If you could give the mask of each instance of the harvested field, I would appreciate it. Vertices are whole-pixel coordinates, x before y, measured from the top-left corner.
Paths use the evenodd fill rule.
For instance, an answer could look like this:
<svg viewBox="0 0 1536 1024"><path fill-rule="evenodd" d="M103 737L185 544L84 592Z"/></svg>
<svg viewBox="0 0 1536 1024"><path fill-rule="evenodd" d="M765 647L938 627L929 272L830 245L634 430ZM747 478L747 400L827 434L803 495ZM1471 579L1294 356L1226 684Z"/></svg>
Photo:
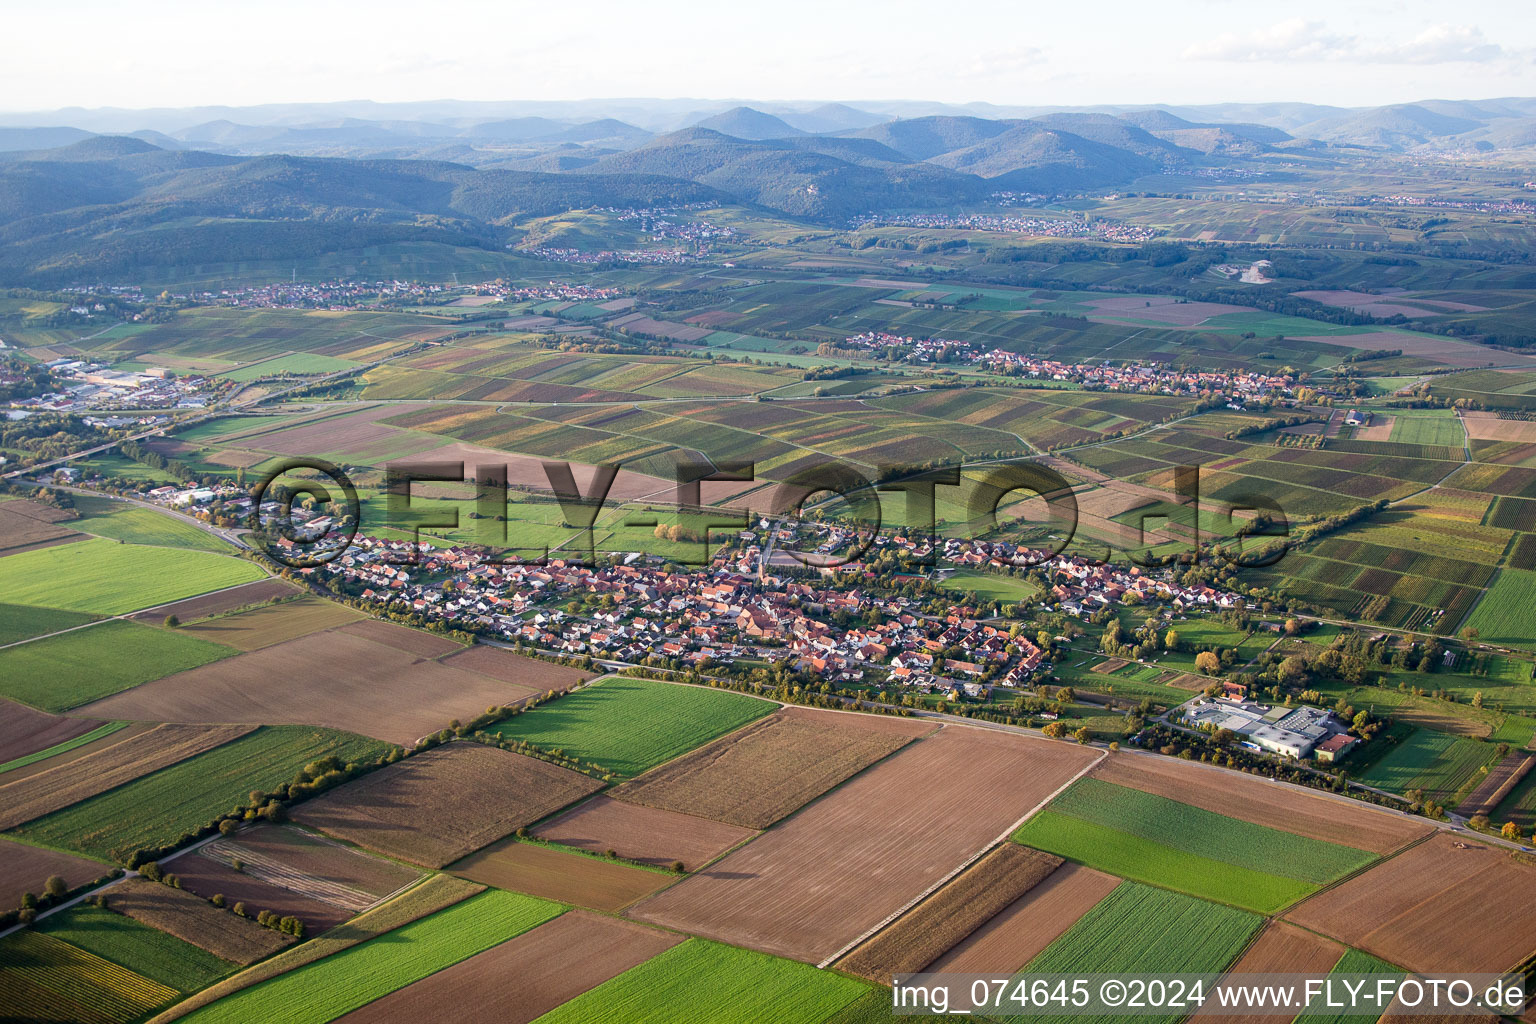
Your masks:
<svg viewBox="0 0 1536 1024"><path fill-rule="evenodd" d="M1469 438L1476 440L1491 440L1530 443L1536 442L1536 421L1500 419L1497 413L1482 411L1463 411L1462 416Z"/></svg>
<svg viewBox="0 0 1536 1024"><path fill-rule="evenodd" d="M0 838L0 910L18 908L24 893L42 894L45 879L53 875L62 876L71 888L91 882L108 874L112 869L110 865L81 857Z"/></svg>
<svg viewBox="0 0 1536 1024"><path fill-rule="evenodd" d="M1193 673L1180 673L1167 680L1162 684L1172 687L1192 692L1200 692L1210 685L1210 678Z"/></svg>
<svg viewBox="0 0 1536 1024"><path fill-rule="evenodd" d="M0 829L9 829L71 805L253 732L254 726L205 727L162 725L148 732L111 745L99 752L4 785L0 785Z"/></svg>
<svg viewBox="0 0 1536 1024"><path fill-rule="evenodd" d="M1343 946L1317 935L1281 921L1272 921L1231 969L1234 974L1259 973L1286 973L1324 975L1329 973L1345 951ZM1191 1019L1208 1024L1241 1024L1252 1019L1249 1015L1223 1014L1211 1002L1195 1013Z"/></svg>
<svg viewBox="0 0 1536 1024"><path fill-rule="evenodd" d="M1536 869L1516 862L1508 853L1473 841L1460 850L1455 839L1442 833L1307 901L1285 915L1287 919L1417 972L1498 972L1510 968L1536 950L1536 920L1528 911L1536 902Z"/></svg>
<svg viewBox="0 0 1536 1024"><path fill-rule="evenodd" d="M159 624L169 615L174 614L184 623L232 611L274 599L294 596L299 591L293 585L276 577L233 587L213 593L176 602L136 614L132 618L152 624Z"/></svg>
<svg viewBox="0 0 1536 1024"><path fill-rule="evenodd" d="M468 720L482 713L487 706L514 702L526 696L526 691L483 675L417 657L350 632L361 621L339 630L318 633L224 660L218 664L172 675L89 705L81 713L126 719L314 725L343 729L401 744L414 743L418 738L446 727L453 718Z"/></svg>
<svg viewBox="0 0 1536 1024"><path fill-rule="evenodd" d="M462 649L462 644L427 632L369 618L339 628L339 632L349 634L423 658L436 658Z"/></svg>
<svg viewBox="0 0 1536 1024"><path fill-rule="evenodd" d="M1122 754L1108 756L1094 771L1094 778L1162 796L1234 818L1380 854L1390 853L1429 833L1433 826L1352 801L1347 804L1229 771L1206 768L1171 758Z"/></svg>
<svg viewBox="0 0 1536 1024"><path fill-rule="evenodd" d="M451 870L462 877L497 887L556 901L603 911L615 912L655 892L673 880L664 874L510 838L471 855L455 864Z"/></svg>
<svg viewBox="0 0 1536 1024"><path fill-rule="evenodd" d="M463 1020L464 1007L473 1005L476 1017L504 1024L527 1024L543 1014L683 941L683 937L619 920L574 910L478 955L384 997L337 1020L346 1024L387 1024L408 1019L416 1024L456 1024Z"/></svg>
<svg viewBox="0 0 1536 1024"><path fill-rule="evenodd" d="M1080 746L947 724L937 734L917 741L704 871L639 905L630 915L725 941L812 962L830 958L958 868L1094 761L1095 753ZM935 779L965 778L965 786L935 785Z"/></svg>
<svg viewBox="0 0 1536 1024"><path fill-rule="evenodd" d="M600 855L611 849L624 859L665 867L679 861L692 871L755 834L753 830L686 813L622 802L602 794L537 828L535 837Z"/></svg>
<svg viewBox="0 0 1536 1024"><path fill-rule="evenodd" d="M13 551L78 539L83 539L83 535L55 520L30 514L32 509L47 508L25 500L13 500L0 504L0 556Z"/></svg>
<svg viewBox="0 0 1536 1024"><path fill-rule="evenodd" d="M360 846L429 867L442 867L601 788L598 780L536 759L474 743L460 742L419 753L310 800L295 809L294 819Z"/></svg>
<svg viewBox="0 0 1536 1024"><path fill-rule="evenodd" d="M1118 316L1142 320L1149 320L1181 327L1193 327L1214 316L1230 313L1252 313L1250 308L1227 304L1185 300L1164 296L1146 296L1133 295L1082 300L1095 312L1089 316Z"/></svg>
<svg viewBox="0 0 1536 1024"><path fill-rule="evenodd" d="M838 968L882 984L890 984L897 973L917 973L1042 882L1065 862L1061 858L1009 843L995 850L836 963Z"/></svg>
<svg viewBox="0 0 1536 1024"><path fill-rule="evenodd" d="M525 688L531 693L566 692L581 682L592 677L593 673L517 654L508 650L483 644L477 644L441 659L440 664L448 667L476 672L516 687Z"/></svg>
<svg viewBox="0 0 1536 1024"><path fill-rule="evenodd" d="M0 697L0 764L43 750L87 733L103 724L101 720L67 717L46 713Z"/></svg>
<svg viewBox="0 0 1536 1024"><path fill-rule="evenodd" d="M363 613L336 602L305 596L294 600L224 615L181 628L181 632L246 651L256 650L323 630L340 626L364 618Z"/></svg>
<svg viewBox="0 0 1536 1024"><path fill-rule="evenodd" d="M1456 810L1458 814L1469 817L1478 813L1490 814L1529 773L1536 764L1536 755L1513 753L1500 760L1490 771L1487 776Z"/></svg>
<svg viewBox="0 0 1536 1024"><path fill-rule="evenodd" d="M243 829L231 837L217 839L199 850L200 855L231 866L238 860L243 866L241 870L249 876L320 899L357 914L421 879L421 872L375 857L297 828L262 824Z"/></svg>
<svg viewBox="0 0 1536 1024"><path fill-rule="evenodd" d="M1073 863L1065 863L1039 884L977 929L930 965L933 971L965 973L1013 972L1040 953L1118 886L1120 879Z"/></svg>
<svg viewBox="0 0 1536 1024"><path fill-rule="evenodd" d="M106 893L108 908L204 949L225 960L245 965L269 955L294 942L291 937L214 906L199 895L139 878L131 878L111 887ZM183 857L169 863L178 867L193 857ZM257 909L270 909L263 905L258 908L253 903L250 913L253 918Z"/></svg>
<svg viewBox="0 0 1536 1024"><path fill-rule="evenodd" d="M704 816L752 830L765 828L918 737L934 730L931 724L885 717L850 715L804 708L786 708L682 757L654 769L616 789L613 796L627 802Z"/></svg>
<svg viewBox="0 0 1536 1024"><path fill-rule="evenodd" d="M228 865L204 856L198 850L162 862L165 871L178 876L183 890L206 900L217 894L224 895L230 908L239 901L245 903L249 916L253 917L261 910L270 910L282 916L295 916L304 922L307 935L324 931L349 919L353 913L324 901L262 880L245 871L237 871Z"/></svg>
<svg viewBox="0 0 1536 1024"><path fill-rule="evenodd" d="M1115 658L1109 658L1093 666L1089 671L1096 674L1111 674L1125 667L1129 662L1123 659Z"/></svg>

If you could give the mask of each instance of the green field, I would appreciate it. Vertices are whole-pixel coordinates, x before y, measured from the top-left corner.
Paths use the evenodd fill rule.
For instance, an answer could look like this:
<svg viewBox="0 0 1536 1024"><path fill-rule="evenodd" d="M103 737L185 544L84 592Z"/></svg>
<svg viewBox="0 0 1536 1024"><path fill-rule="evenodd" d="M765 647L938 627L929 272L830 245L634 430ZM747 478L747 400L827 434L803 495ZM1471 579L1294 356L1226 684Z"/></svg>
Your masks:
<svg viewBox="0 0 1536 1024"><path fill-rule="evenodd" d="M1013 835L1014 841L1063 856L1106 872L1262 912L1275 912L1318 889L1316 884L1248 868L1146 839L1118 828L1086 821L1047 809L1035 815Z"/></svg>
<svg viewBox="0 0 1536 1024"><path fill-rule="evenodd" d="M537 1024L690 1024L704 1020L714 1024L819 1024L870 991L865 984L800 963L695 938L666 951L537 1018Z"/></svg>
<svg viewBox="0 0 1536 1024"><path fill-rule="evenodd" d="M1392 410L1394 419L1389 440L1394 442L1435 445L1459 448L1466 444L1467 436L1458 418L1452 410Z"/></svg>
<svg viewBox="0 0 1536 1024"><path fill-rule="evenodd" d="M1256 915L1132 882L1123 883L1023 968L1025 973L1210 973L1219 972L1232 962L1264 920ZM1177 1021L1187 1014L1183 1011L1166 1016L1096 1017L1100 1021ZM1069 1021L1081 1019L1034 1013L1005 1019L1012 1021Z"/></svg>
<svg viewBox="0 0 1536 1024"><path fill-rule="evenodd" d="M1161 796L1087 777L1076 783L1051 804L1051 811L1124 832L1187 853L1209 857L1239 867L1320 885L1360 869L1377 858L1370 853L1233 818Z"/></svg>
<svg viewBox="0 0 1536 1024"><path fill-rule="evenodd" d="M1356 775L1356 781L1401 794L1411 789L1423 790L1428 798L1445 805L1478 774L1478 770L1494 761L1497 751L1495 746L1475 739L1454 736L1427 729L1419 729Z"/></svg>
<svg viewBox="0 0 1536 1024"><path fill-rule="evenodd" d="M0 603L0 646L67 629L89 622L98 617L89 613L73 612L27 605Z"/></svg>
<svg viewBox="0 0 1536 1024"><path fill-rule="evenodd" d="M12 831L27 840L104 859L124 859L135 850L171 844L248 800L251 789L271 790L291 780L304 765L331 754L343 762L368 762L388 751L388 744L337 731L300 726L268 726L224 745L28 823Z"/></svg>
<svg viewBox="0 0 1536 1024"><path fill-rule="evenodd" d="M80 904L40 920L36 929L184 993L198 991L236 969L236 965L180 939L108 909Z"/></svg>
<svg viewBox="0 0 1536 1024"><path fill-rule="evenodd" d="M82 735L25 756L0 764L0 774L18 768L52 757L104 737L125 727L128 723L115 721L106 723Z"/></svg>
<svg viewBox="0 0 1536 1024"><path fill-rule="evenodd" d="M1355 949L1348 949L1330 971L1330 975L1347 975L1380 974L1400 978L1406 973L1375 957ZM1331 1009L1324 1006L1312 1006L1295 1018L1294 1024L1374 1024L1381 1016L1377 1013L1363 1013L1351 1014L1338 1009Z"/></svg>
<svg viewBox="0 0 1536 1024"><path fill-rule="evenodd" d="M313 354L301 353L276 357L217 374L221 378L238 382L246 382L268 377L283 375L317 375L355 368L363 364L354 361Z"/></svg>
<svg viewBox="0 0 1536 1024"><path fill-rule="evenodd" d="M200 551L132 545L99 538L34 550L0 558L0 590L10 603L105 615L117 615L264 578L266 574L253 563Z"/></svg>
<svg viewBox="0 0 1536 1024"><path fill-rule="evenodd" d="M1505 567L1499 573L1493 584L1474 609L1465 625L1476 629L1482 642L1529 650L1536 649L1536 603L1536 572Z"/></svg>
<svg viewBox="0 0 1536 1024"><path fill-rule="evenodd" d="M775 710L775 704L733 692L633 678L614 678L582 689L489 729L499 735L528 742L545 749L559 748L569 756L595 763L620 775L634 776Z"/></svg>
<svg viewBox="0 0 1536 1024"><path fill-rule="evenodd" d="M0 1018L20 1024L128 1024L145 1019L153 1010L177 998L177 990L54 937L24 928L0 940Z"/></svg>
<svg viewBox="0 0 1536 1024"><path fill-rule="evenodd" d="M396 930L228 996L183 1018L190 1024L247 1024L251 1021L274 1019L275 1012L285 1024L322 1024L527 931L559 915L565 908L558 904L492 889Z"/></svg>
<svg viewBox="0 0 1536 1024"><path fill-rule="evenodd" d="M231 555L235 548L195 526L166 514L149 509L89 496L77 496L76 509L82 513L81 518L69 523L72 528L101 537L130 544L184 548Z"/></svg>
<svg viewBox="0 0 1536 1024"><path fill-rule="evenodd" d="M958 593L974 593L982 601L993 600L1005 603L1022 603L1036 599L1041 591L1027 580L999 574L968 570L961 570L942 582L941 586L947 590Z"/></svg>
<svg viewBox="0 0 1536 1024"><path fill-rule="evenodd" d="M113 620L0 650L0 694L48 711L64 711L160 677L204 665L238 653L234 649L171 630L163 630L127 620Z"/></svg>

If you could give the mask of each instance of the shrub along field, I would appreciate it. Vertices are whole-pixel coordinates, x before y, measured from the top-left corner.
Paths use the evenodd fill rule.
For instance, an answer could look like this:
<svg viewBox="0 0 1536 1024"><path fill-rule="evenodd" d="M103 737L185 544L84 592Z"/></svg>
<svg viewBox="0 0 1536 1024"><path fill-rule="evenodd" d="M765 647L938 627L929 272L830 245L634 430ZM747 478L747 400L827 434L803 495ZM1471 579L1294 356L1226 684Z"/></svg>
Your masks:
<svg viewBox="0 0 1536 1024"><path fill-rule="evenodd" d="M1375 858L1369 853L1234 819L1163 797L1092 779L1083 779L1014 833L1015 841L1082 862L1091 867L1254 910L1273 912L1316 890L1321 885L1369 863Z"/></svg>
<svg viewBox="0 0 1536 1024"><path fill-rule="evenodd" d="M715 1024L819 1024L869 991L862 983L799 963L694 937L536 1019L538 1024L606 1024L615 1020L633 1024L673 1024L684 1021L709 1021Z"/></svg>
<svg viewBox="0 0 1536 1024"><path fill-rule="evenodd" d="M619 775L634 776L777 709L777 704L732 692L635 678L614 678L587 687L511 719L489 731L546 749L559 748L578 760L594 762Z"/></svg>
<svg viewBox="0 0 1536 1024"><path fill-rule="evenodd" d="M389 749L387 744L341 732L297 726L259 728L255 733L18 827L14 833L31 841L109 859L124 859L135 850L171 844L246 801L252 789L270 790L293 779L299 767L330 755L343 762L371 762Z"/></svg>

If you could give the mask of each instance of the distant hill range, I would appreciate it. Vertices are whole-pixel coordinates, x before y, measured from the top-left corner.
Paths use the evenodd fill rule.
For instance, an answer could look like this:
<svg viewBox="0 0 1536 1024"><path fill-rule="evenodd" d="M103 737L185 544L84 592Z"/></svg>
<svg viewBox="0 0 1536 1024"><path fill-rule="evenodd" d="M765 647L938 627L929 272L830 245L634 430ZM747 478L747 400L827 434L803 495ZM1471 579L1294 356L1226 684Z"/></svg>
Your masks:
<svg viewBox="0 0 1536 1024"><path fill-rule="evenodd" d="M518 221L572 209L731 201L830 226L880 211L953 209L1003 192L1057 194L1124 188L1149 176L1336 156L1350 152L1521 151L1536 145L1536 100L1432 101L1361 110L1293 104L1055 110L926 104L712 106L694 101L594 101L589 104L339 104L234 110L57 112L75 122L0 126L0 279L74 281L197 254L196 263L278 258L414 239L501 249ZM112 135L99 131L112 123L134 127Z"/></svg>

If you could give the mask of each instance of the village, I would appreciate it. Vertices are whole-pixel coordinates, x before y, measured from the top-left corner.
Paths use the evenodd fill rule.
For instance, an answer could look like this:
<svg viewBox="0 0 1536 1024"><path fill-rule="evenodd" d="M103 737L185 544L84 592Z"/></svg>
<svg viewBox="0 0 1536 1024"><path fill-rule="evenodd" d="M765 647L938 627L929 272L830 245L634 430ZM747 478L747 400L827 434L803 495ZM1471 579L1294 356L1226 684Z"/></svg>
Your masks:
<svg viewBox="0 0 1536 1024"><path fill-rule="evenodd" d="M1252 371L1232 372L1180 369L1159 362L1118 366L1105 363L1071 363L996 349L988 349L971 342L933 337L921 339L872 330L844 338L843 347L871 350L898 350L907 362L923 365L961 364L1034 379L1078 384L1091 389L1124 392L1199 395L1225 394L1233 397L1254 398L1292 396L1297 384L1289 377Z"/></svg>

